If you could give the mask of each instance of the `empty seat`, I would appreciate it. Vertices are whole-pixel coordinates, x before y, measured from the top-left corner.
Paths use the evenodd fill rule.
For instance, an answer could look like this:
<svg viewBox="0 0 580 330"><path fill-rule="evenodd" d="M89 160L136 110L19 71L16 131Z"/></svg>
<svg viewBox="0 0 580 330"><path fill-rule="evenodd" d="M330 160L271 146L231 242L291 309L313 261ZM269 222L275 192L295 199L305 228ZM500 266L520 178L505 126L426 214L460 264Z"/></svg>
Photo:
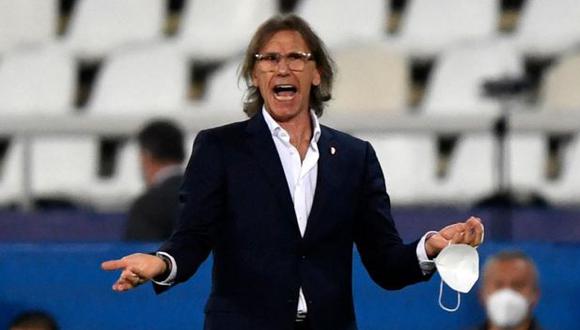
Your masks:
<svg viewBox="0 0 580 330"><path fill-rule="evenodd" d="M305 19L324 42L327 46L332 48L372 41L378 41L384 39L386 33L389 14L389 8L384 0L369 0L363 1L341 0L328 1L326 0L305 0L299 2L296 13Z"/></svg>
<svg viewBox="0 0 580 330"><path fill-rule="evenodd" d="M0 165L0 207L13 204L19 204L25 196L24 165L24 150L22 141L14 138L8 146L8 147Z"/></svg>
<svg viewBox="0 0 580 330"><path fill-rule="evenodd" d="M92 204L96 209L104 211L125 211L135 197L145 189L141 169L141 162L139 156L139 149L136 143L131 141L123 144L118 152L116 165L110 178L102 178L95 176L93 183L89 188L88 194Z"/></svg>
<svg viewBox="0 0 580 330"><path fill-rule="evenodd" d="M498 1L494 0L467 1L461 0L441 0L437 1L427 0L413 0L409 4L401 24L398 41L402 47L415 57L424 58L432 57L441 51L458 42L486 39L494 36L497 30L498 12Z"/></svg>
<svg viewBox="0 0 580 330"><path fill-rule="evenodd" d="M573 111L580 112L580 53L576 53L575 55L565 56L555 65L548 71L542 84L541 107L545 108L549 111Z"/></svg>
<svg viewBox="0 0 580 330"><path fill-rule="evenodd" d="M510 188L518 192L537 192L541 190L543 185L548 181L547 176L548 148L547 138L544 133L524 132L513 132L508 136L506 153L507 157L506 172L507 170Z"/></svg>
<svg viewBox="0 0 580 330"><path fill-rule="evenodd" d="M65 40L66 47L83 59L90 60L95 60L103 57L117 47L136 42L142 42L156 40L162 37L165 12L165 1L161 0L79 0L74 10Z"/></svg>
<svg viewBox="0 0 580 330"><path fill-rule="evenodd" d="M369 141L375 150L383 171L385 177L387 190L393 204L403 205L429 203L429 191L425 189L427 185L432 184L436 173L436 146L432 135L419 133L415 134L360 134L359 137Z"/></svg>
<svg viewBox="0 0 580 330"><path fill-rule="evenodd" d="M578 170L580 167L580 134L577 133L564 151L562 168L562 172L558 179L548 182L542 186L542 190L549 201L555 204L569 204L580 205L580 173Z"/></svg>
<svg viewBox="0 0 580 330"><path fill-rule="evenodd" d="M518 25L514 33L514 41L522 51L532 56L551 56L576 46L580 45L580 6L580 2L576 0L527 0L524 4Z"/></svg>
<svg viewBox="0 0 580 330"><path fill-rule="evenodd" d="M240 0L236 1L222 0L196 0L187 2L182 16L181 27L176 38L177 45L188 55L198 60L207 61L223 60L230 56L243 52L254 32L261 23L276 13L277 0Z"/></svg>
<svg viewBox="0 0 580 330"><path fill-rule="evenodd" d="M364 112L385 112L400 113L406 109L409 92L409 75L406 61L404 57L387 49L380 47L360 47L362 48L344 49L337 52L335 58L337 69L335 84L333 88L333 99L330 106L333 111Z"/></svg>
<svg viewBox="0 0 580 330"><path fill-rule="evenodd" d="M499 165L497 162L498 151L496 139L491 133L486 132L484 133L471 133L462 135L458 140L454 151L451 155L449 162L446 176L435 180L435 185L431 187L432 199L435 202L457 203L465 205L475 203L497 191L499 183Z"/></svg>
<svg viewBox="0 0 580 330"><path fill-rule="evenodd" d="M246 84L244 80L238 80L238 70L242 59L237 59L228 62L223 65L210 76L207 85L208 87L202 102L211 112L220 113L242 113L243 105L243 97L246 90Z"/></svg>
<svg viewBox="0 0 580 330"><path fill-rule="evenodd" d="M145 45L135 46L115 52L104 64L101 73L96 82L96 86L87 106L89 114L126 115L160 115L181 110L187 99L188 81L188 66L186 60L171 47L164 45L155 44L150 46Z"/></svg>
<svg viewBox="0 0 580 330"><path fill-rule="evenodd" d="M520 77L523 73L523 65L517 53L504 42L483 42L481 43L469 43L452 48L442 54L434 69L427 87L422 107L422 112L428 114L470 114L497 115L501 110L501 105L499 101L485 96L483 86L485 82L498 79Z"/></svg>
<svg viewBox="0 0 580 330"><path fill-rule="evenodd" d="M52 47L37 49L30 49L11 52L5 57L0 65L0 115L44 115L69 113L72 109L72 105L74 97L75 75L75 65L73 60L65 53Z"/></svg>
<svg viewBox="0 0 580 330"><path fill-rule="evenodd" d="M89 201L88 191L97 173L98 163L98 145L94 137L82 136L49 135L51 136L36 137L30 141L30 179L32 196L36 198L62 198L84 204Z"/></svg>
<svg viewBox="0 0 580 330"><path fill-rule="evenodd" d="M58 0L0 0L0 54L6 53L6 51L15 47L33 44L42 44L48 42L53 41L56 34L58 9Z"/></svg>

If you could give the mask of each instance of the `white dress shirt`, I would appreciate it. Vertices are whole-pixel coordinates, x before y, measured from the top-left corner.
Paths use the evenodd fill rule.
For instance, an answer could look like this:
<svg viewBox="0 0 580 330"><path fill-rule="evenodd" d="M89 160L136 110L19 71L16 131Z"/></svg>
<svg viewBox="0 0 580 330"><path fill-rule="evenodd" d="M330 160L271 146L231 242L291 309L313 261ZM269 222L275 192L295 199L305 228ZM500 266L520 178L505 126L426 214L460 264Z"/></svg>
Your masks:
<svg viewBox="0 0 580 330"><path fill-rule="evenodd" d="M304 236L307 224L307 220L313 203L316 186L318 166L319 152L317 143L321 134L320 124L315 114L311 110L311 121L313 129L312 138L303 162L301 161L299 152L290 142L290 137L287 131L282 128L270 115L265 109L261 110L266 123L271 133L277 151L280 158L294 206L295 213L298 223L300 234ZM434 262L428 259L424 244L426 237L435 232L429 232L422 237L417 247L416 251L420 266L424 274L428 274L434 270ZM177 266L174 259L167 253L161 251L157 254L162 254L170 259L172 266L171 273L166 280L154 283L162 285L172 285L176 275ZM298 312L307 313L307 308L306 300L301 287L300 289L297 310Z"/></svg>
<svg viewBox="0 0 580 330"><path fill-rule="evenodd" d="M305 156L304 161L301 160L299 152L290 142L290 137L287 131L282 128L270 115L264 108L262 113L270 131L282 164L286 179L293 202L295 213L298 223L300 234L304 236L308 219L314 198L317 176L317 164L319 157L319 152L317 143L321 133L319 122L315 114L311 111L311 121L313 130L312 137ZM297 312L307 313L307 304L301 287L300 289Z"/></svg>

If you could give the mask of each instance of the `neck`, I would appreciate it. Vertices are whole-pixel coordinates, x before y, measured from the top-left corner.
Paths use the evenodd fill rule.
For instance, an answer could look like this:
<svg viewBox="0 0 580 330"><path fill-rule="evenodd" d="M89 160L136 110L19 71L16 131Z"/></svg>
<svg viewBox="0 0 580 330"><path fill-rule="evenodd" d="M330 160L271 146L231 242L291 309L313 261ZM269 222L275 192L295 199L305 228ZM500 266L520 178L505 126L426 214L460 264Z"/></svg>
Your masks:
<svg viewBox="0 0 580 330"><path fill-rule="evenodd" d="M295 117L290 120L282 122L278 122L281 127L289 133L290 137L290 142L299 149L300 146L304 144L309 145L311 138L313 129L310 115L310 111L306 110L307 111L302 111L299 115Z"/></svg>

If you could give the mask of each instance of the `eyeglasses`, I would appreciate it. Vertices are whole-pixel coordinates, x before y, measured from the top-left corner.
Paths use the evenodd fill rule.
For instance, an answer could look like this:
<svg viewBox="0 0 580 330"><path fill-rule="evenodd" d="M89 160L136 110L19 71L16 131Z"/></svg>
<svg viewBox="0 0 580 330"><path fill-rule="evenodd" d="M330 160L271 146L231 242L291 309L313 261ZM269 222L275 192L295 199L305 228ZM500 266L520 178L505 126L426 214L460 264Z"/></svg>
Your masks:
<svg viewBox="0 0 580 330"><path fill-rule="evenodd" d="M313 60L311 53L297 52L292 52L285 55L278 53L258 53L254 55L257 61L257 65L260 70L266 72L273 72L277 70L278 66L284 58L289 69L289 70L296 71L303 71L307 61Z"/></svg>

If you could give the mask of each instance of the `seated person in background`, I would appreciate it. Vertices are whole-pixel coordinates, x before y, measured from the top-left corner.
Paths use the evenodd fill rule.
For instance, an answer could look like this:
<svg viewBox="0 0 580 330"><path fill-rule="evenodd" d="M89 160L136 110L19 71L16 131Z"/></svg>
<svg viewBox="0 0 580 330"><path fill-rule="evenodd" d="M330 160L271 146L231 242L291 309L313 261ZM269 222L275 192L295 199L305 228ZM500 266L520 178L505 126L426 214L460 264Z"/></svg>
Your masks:
<svg viewBox="0 0 580 330"><path fill-rule="evenodd" d="M40 311L27 311L22 313L15 318L10 325L9 330L58 330L58 326L55 320L48 314L44 312Z"/></svg>
<svg viewBox="0 0 580 330"><path fill-rule="evenodd" d="M508 329L513 330L536 330L541 329L533 316L533 310L539 301L540 293L537 269L532 259L521 251L502 251L488 258L484 267L483 282L480 292L480 298L486 309L487 321L477 329L488 330Z"/></svg>
<svg viewBox="0 0 580 330"><path fill-rule="evenodd" d="M170 121L158 120L148 124L140 132L137 137L140 150L140 158L143 175L147 188L145 192L135 200L129 211L128 222L124 239L132 241L159 241L167 239L171 234L178 211L179 204L178 193L183 176L182 164L184 159L183 134L179 128Z"/></svg>

